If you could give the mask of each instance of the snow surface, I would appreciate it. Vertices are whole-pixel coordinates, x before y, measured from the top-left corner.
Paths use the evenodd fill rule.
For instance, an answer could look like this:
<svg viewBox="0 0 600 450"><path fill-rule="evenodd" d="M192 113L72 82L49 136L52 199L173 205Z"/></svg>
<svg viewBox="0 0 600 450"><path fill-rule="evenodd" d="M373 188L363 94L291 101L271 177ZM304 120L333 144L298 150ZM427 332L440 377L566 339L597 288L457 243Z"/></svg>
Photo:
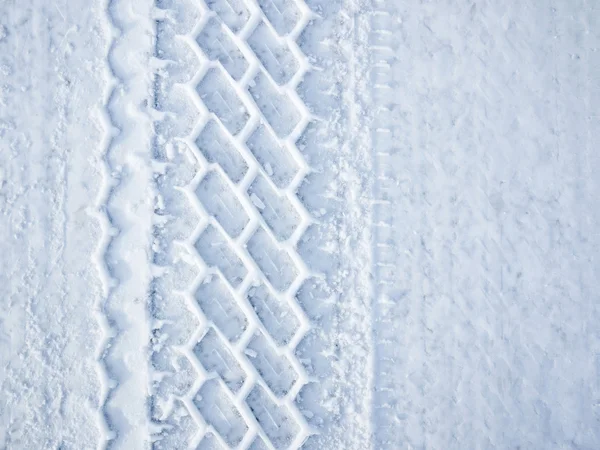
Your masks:
<svg viewBox="0 0 600 450"><path fill-rule="evenodd" d="M599 158L600 58L598 51L600 8L593 0L422 1L365 0L6 0L0 3L0 307L0 449L155 449L600 449L600 243Z"/></svg>

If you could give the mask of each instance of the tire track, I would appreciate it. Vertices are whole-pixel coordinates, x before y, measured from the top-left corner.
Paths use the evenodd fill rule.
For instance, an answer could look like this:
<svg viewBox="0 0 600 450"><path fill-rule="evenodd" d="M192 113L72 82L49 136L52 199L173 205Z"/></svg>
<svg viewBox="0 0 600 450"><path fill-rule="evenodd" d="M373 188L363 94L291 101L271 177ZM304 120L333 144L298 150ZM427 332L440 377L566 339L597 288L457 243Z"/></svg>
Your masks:
<svg viewBox="0 0 600 450"><path fill-rule="evenodd" d="M109 316L106 305L117 281L112 277L107 259L107 253L115 232L108 211L108 205L113 194L115 182L113 178L109 155L113 140L118 132L117 128L113 125L109 110L109 105L116 89L118 82L108 62L109 74L104 100L104 108L100 113L100 119L105 131L105 135L103 143L104 153L103 164L101 168L103 179L103 185L100 190L97 208L97 218L102 230L102 237L95 258L101 282L103 294L96 306L96 316L103 336L97 347L98 375L100 380L101 390L99 397L99 415L98 420L101 437L98 445L98 449L105 449L110 441L116 438L105 409L111 392L115 387L116 381L109 371L105 360L107 351L117 331ZM117 32L110 11L111 0L107 0L105 10L107 21L106 25L109 37L109 45L107 51L107 60L109 60L114 49Z"/></svg>
<svg viewBox="0 0 600 450"><path fill-rule="evenodd" d="M295 297L308 272L295 248L310 220L295 193L308 169L294 143L310 119L295 91L307 67L295 42L306 22L306 9L290 1L254 5L239 1L213 0L197 8L190 2L157 1L157 22L155 100L157 136L154 153L159 199L155 207L155 234L154 257L157 275L153 284L151 315L154 321L151 357L153 376L151 406L155 447L299 448L310 431L294 400L308 378L294 351L310 326ZM176 266L189 274L176 285ZM185 172L185 179L172 173Z"/></svg>
<svg viewBox="0 0 600 450"><path fill-rule="evenodd" d="M424 377L424 356L423 317L424 293L422 289L428 281L422 271L425 266L424 242L411 229L423 231L428 228L423 182L427 177L422 159L421 143L414 131L401 126L399 109L411 107L402 103L414 99L407 96L399 99L404 92L399 85L404 80L395 80L398 43L395 39L395 24L400 18L407 20L398 8L385 1L373 1L369 15L370 29L368 39L370 68L369 81L371 88L369 101L373 102L371 134L374 178L373 189L373 262L374 286L372 311L374 356L372 414L373 444L376 449L405 447L408 441L415 448L427 448L422 415L413 410L413 414L407 415L411 404L422 405L424 393L419 384ZM416 106L411 119L418 123L419 117L418 105L411 105Z"/></svg>
<svg viewBox="0 0 600 450"><path fill-rule="evenodd" d="M312 222L299 244L299 252L311 271L311 276L298 292L298 299L312 323L311 330L299 346L298 355L312 379L300 393L298 403L310 407L309 423L315 431L303 448L371 448L371 332L370 315L371 299L370 260L371 168L368 133L368 115L364 103L367 64L360 64L368 59L366 43L363 2L347 1L334 2L313 0L307 2L314 14L298 42L311 65L299 88L300 94L313 119L297 144L312 169L297 192L300 199L312 217Z"/></svg>
<svg viewBox="0 0 600 450"><path fill-rule="evenodd" d="M193 203L194 184L200 170L195 153L187 141L194 128L199 115L186 88L195 75L199 65L185 37L194 27L200 12L189 2L156 1L154 12L156 36L154 52L153 108L154 112L153 166L157 189L154 207L152 255L154 270L149 306L152 335L150 343L150 382L149 415L152 423L151 440L153 449L196 448L202 432L202 417L193 402L194 393L199 389L201 379L194 355L194 338L204 318L198 316L194 287L199 274L192 239L199 218Z"/></svg>
<svg viewBox="0 0 600 450"><path fill-rule="evenodd" d="M145 200L150 182L150 173L145 154L149 149L150 120L144 105L149 96L143 88L148 79L146 72L148 54L144 54L139 42L150 42L148 24L143 24L144 4L138 2L133 8L128 0L109 0L106 4L107 30L110 42L107 54L109 74L101 120L106 131L104 143L105 153L103 169L104 181L98 207L103 236L96 257L96 263L101 276L104 295L101 303L96 305L97 315L103 338L98 347L99 375L101 382L99 427L103 436L98 448L133 448L148 440L144 385L147 385L144 352L147 341L148 331L145 319L145 309L150 269L147 263L149 208ZM132 43L137 41L135 57L131 57Z"/></svg>
<svg viewBox="0 0 600 450"><path fill-rule="evenodd" d="M374 0L371 18L371 93L374 104L373 157L376 167L374 233L375 302L373 312L375 350L373 422L375 448L551 448L563 445L593 448L597 439L593 401L576 402L577 408L568 406L573 399L596 397L587 380L598 377L592 358L586 359L576 377L564 376L573 354L595 354L596 336L584 325L595 315L586 300L592 291L579 258L591 252L574 231L591 219L580 208L588 190L581 147L585 131L581 99L586 96L581 52L589 6L583 2L556 1L547 6L532 2L508 2L504 5L438 1L409 6Z"/></svg>

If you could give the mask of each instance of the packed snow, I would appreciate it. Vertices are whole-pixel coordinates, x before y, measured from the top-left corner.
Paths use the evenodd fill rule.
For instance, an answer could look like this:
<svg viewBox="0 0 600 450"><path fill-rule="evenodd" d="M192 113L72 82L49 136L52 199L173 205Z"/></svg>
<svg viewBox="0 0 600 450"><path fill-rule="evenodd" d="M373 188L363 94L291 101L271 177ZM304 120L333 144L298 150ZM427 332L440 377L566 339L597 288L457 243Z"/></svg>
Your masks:
<svg viewBox="0 0 600 450"><path fill-rule="evenodd" d="M590 0L92 0L5 0L0 3L0 361L0 449L432 449L599 449L600 443L600 161L598 150L600 130L600 5Z"/></svg>

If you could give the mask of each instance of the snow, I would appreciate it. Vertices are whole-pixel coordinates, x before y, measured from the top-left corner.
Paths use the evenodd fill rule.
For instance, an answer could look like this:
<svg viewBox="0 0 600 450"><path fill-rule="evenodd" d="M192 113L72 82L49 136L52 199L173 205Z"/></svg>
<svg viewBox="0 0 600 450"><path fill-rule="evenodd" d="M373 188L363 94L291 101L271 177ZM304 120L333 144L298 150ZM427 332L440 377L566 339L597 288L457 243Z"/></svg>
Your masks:
<svg viewBox="0 0 600 450"><path fill-rule="evenodd" d="M0 257L0 391L0 448L56 448L62 446L93 448L99 440L98 417L100 382L97 376L96 348L102 337L93 311L102 294L95 266L90 257L98 246L101 234L93 213L99 188L102 184L100 145L103 133L95 121L92 112L102 107L103 66L102 10L63 2L49 3L32 1L14 2L0 3L0 21L5 32L0 44L0 62L7 70L0 83L0 166L4 175L0 190L0 230L2 238ZM80 30L67 33L76 23Z"/></svg>
<svg viewBox="0 0 600 450"><path fill-rule="evenodd" d="M0 4L0 233L0 448L156 448L331 449L600 448L600 306L597 286L600 275L598 116L599 101L598 7L588 0L506 1L207 0L7 1Z"/></svg>
<svg viewBox="0 0 600 450"><path fill-rule="evenodd" d="M103 143L104 186L96 200L104 233L96 261L103 284L103 298L98 305L98 320L101 325L104 339L99 346L99 369L103 385L100 410L102 438L124 448L132 448L148 441L149 430L148 407L145 397L150 383L147 367L147 350L150 340L150 324L147 315L148 286L153 278L151 262L148 257L152 243L152 220L157 197L153 183L151 149L153 138L153 123L148 96L152 81L148 68L154 42L147 33L153 22L150 18L153 5L151 1L138 1L133 4L111 1L105 13L105 30L109 43L105 50L106 65L105 70L106 85L103 94L104 107L100 112L101 123L105 132Z"/></svg>

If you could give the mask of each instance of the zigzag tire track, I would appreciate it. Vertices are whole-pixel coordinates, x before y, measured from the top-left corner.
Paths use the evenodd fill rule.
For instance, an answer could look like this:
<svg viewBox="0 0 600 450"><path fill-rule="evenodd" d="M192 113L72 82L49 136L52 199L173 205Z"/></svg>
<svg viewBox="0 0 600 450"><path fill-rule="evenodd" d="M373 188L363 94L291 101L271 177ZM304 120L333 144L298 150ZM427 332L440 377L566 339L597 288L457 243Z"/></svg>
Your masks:
<svg viewBox="0 0 600 450"><path fill-rule="evenodd" d="M138 390L145 384L144 355L141 351L145 346L148 333L139 317L145 315L144 307L149 276L149 266L143 266L148 242L149 208L144 200L146 193L138 186L149 186L150 172L144 157L150 135L150 118L143 106L148 94L142 88L145 78L146 55L141 51L136 55L141 60L132 60L127 53L132 41L144 35L143 11L137 15L128 0L109 0L106 5L110 42L107 55L109 72L104 109L101 119L106 130L104 168L104 186L101 190L99 202L99 217L103 233L96 260L103 286L104 297L101 304L96 305L98 319L103 335L97 354L102 391L100 395L99 424L102 435L98 448L129 448L147 440L147 426L143 391ZM127 426L127 420L136 422L136 427ZM144 3L137 3L136 7L143 9Z"/></svg>
<svg viewBox="0 0 600 450"><path fill-rule="evenodd" d="M217 0L198 7L190 2L158 1L156 13L155 139L154 152L158 196L155 204L154 251L155 275L151 296L150 312L153 322L150 413L153 423L155 448L299 448L311 431L293 400L308 378L294 351L310 325L294 296L309 274L294 247L311 220L294 193L308 170L294 144L310 118L294 91L303 74L301 54L294 41L304 26L308 11L288 0L286 8L267 12L278 22L275 31L260 7L240 1L227 5ZM256 57L247 40L252 37L253 50L265 52L263 61ZM259 47L277 42L274 49Z"/></svg>

